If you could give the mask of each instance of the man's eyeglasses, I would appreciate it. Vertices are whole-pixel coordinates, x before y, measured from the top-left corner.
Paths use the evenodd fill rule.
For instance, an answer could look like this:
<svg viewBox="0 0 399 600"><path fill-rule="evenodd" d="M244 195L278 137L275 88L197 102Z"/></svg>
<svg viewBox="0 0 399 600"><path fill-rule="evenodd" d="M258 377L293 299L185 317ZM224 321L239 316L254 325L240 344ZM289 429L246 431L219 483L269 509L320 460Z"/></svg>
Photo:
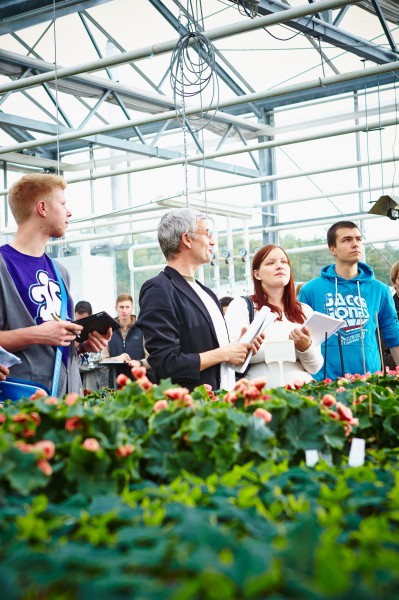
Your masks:
<svg viewBox="0 0 399 600"><path fill-rule="evenodd" d="M199 234L204 235L209 239L213 238L213 232L209 230L202 231L199 230L192 232L195 236L195 234Z"/></svg>

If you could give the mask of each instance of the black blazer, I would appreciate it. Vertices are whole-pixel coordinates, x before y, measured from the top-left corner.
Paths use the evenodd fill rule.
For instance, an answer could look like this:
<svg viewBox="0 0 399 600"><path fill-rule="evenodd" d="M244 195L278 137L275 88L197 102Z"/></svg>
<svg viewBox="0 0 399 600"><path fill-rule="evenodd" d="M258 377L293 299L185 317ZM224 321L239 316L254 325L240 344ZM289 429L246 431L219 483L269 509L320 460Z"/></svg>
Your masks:
<svg viewBox="0 0 399 600"><path fill-rule="evenodd" d="M215 330L209 314L204 304L186 280L173 268L167 267L160 274L144 283L141 289L139 298L140 312L136 324L143 332L146 350L149 354L148 361L156 374L157 381L170 377L172 381L190 389L207 382L215 389L220 389L220 368L218 364L200 372L200 353L219 347ZM208 288L197 282L215 301L222 314L222 308L215 294Z"/></svg>

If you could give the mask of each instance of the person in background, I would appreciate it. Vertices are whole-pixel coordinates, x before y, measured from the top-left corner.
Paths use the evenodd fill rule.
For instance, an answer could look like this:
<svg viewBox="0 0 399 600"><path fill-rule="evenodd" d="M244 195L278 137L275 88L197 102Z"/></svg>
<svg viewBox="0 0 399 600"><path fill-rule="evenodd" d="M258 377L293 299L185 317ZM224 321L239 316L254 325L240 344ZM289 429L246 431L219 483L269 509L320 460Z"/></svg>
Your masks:
<svg viewBox="0 0 399 600"><path fill-rule="evenodd" d="M398 317L399 319L399 298L398 294L399 288L399 260L392 265L390 272L390 278L395 291L393 297L395 308ZM387 367L391 370L396 370L396 364L394 359L390 351L382 340L382 346L384 361L384 366Z"/></svg>
<svg viewBox="0 0 399 600"><path fill-rule="evenodd" d="M170 377L173 382L190 389L207 382L215 390L223 388L229 391L235 384L235 371L228 366L242 364L253 345L248 343L230 343L220 303L213 292L195 279L195 273L200 266L212 262L214 241L205 214L186 208L170 211L161 218L158 228L158 241L168 264L163 271L143 284L139 297L140 310L137 325L143 332L149 354L148 360L155 373L157 381Z"/></svg>
<svg viewBox="0 0 399 600"><path fill-rule="evenodd" d="M264 306L269 307L271 311L277 315L276 320L268 325L264 331L265 336L261 348L250 360L250 367L245 376L250 378L266 377L267 387L272 388L281 385L279 366L277 362L265 363L265 345L272 342L293 340L295 348L296 362L284 362L283 367L284 385L289 384L309 382L312 378L311 373L316 373L324 363L319 347L313 346L310 331L304 324L314 311L308 306L297 301L290 261L284 249L274 244L268 244L260 249L254 256L252 266L252 272L254 284L254 293L248 298L253 305L253 315ZM231 341L239 339L242 327L248 327L250 320L250 311L246 299L242 297L237 297L230 304L226 313L225 318Z"/></svg>
<svg viewBox="0 0 399 600"><path fill-rule="evenodd" d="M304 285L304 282L303 282L296 284L295 292L298 297L300 291Z"/></svg>
<svg viewBox="0 0 399 600"><path fill-rule="evenodd" d="M133 314L134 308L133 299L131 295L127 293L121 293L116 300L116 310L118 314L116 320L121 324L121 328L114 331L112 337L107 346L102 352L102 360L109 362L111 361L127 363L112 367L114 373L110 373L110 386L113 387L114 377L122 373L131 378L131 367L143 366L150 370L149 365L145 357L146 355L142 331L136 326L136 315ZM151 377L151 371L146 375Z"/></svg>
<svg viewBox="0 0 399 600"><path fill-rule="evenodd" d="M75 320L78 320L92 315L93 313L91 304L87 301L81 300L82 301L78 301L75 307Z"/></svg>
<svg viewBox="0 0 399 600"><path fill-rule="evenodd" d="M101 351L112 334L111 328L104 337L97 332L91 333L88 339L76 350L74 340L82 327L70 321L74 312L73 303L69 293L69 274L62 264L52 260L44 251L49 238L59 238L64 236L71 214L66 205L64 194L66 183L62 177L54 174L32 173L22 177L11 186L8 196L9 205L18 228L13 241L0 247L0 346L20 357L21 363L10 367L11 376L43 384L56 395L61 396L68 392L80 392L81 385L76 352ZM64 311L66 315L65 320L59 317ZM57 347L62 348L62 355L57 351ZM59 363L55 357L63 357Z"/></svg>
<svg viewBox="0 0 399 600"><path fill-rule="evenodd" d="M220 299L220 303L222 307L223 311L223 315L225 315L226 312L229 305L233 299L234 298L229 296L225 296L221 298Z"/></svg>
<svg viewBox="0 0 399 600"><path fill-rule="evenodd" d="M109 375L107 367L99 368L98 365L102 357L102 352L91 352L89 353L82 353L80 356L80 371L84 393L86 394L91 391L96 391L108 386ZM90 316L94 313L93 312L91 303L81 299L75 306L75 322Z"/></svg>
<svg viewBox="0 0 399 600"><path fill-rule="evenodd" d="M305 284L300 292L299 299L308 304L316 311L345 320L346 325L328 339L325 372L327 378L335 379L346 373L359 374L373 373L382 369L379 342L376 333L378 328L383 340L391 351L395 364L399 364L399 324L392 295L387 285L376 279L370 266L361 262L362 250L362 236L356 224L350 221L339 221L330 227L327 233L327 243L331 253L335 259L335 263L321 269L321 276ZM324 368L314 376L321 380L324 376ZM323 353L326 352L323 342Z"/></svg>
<svg viewBox="0 0 399 600"><path fill-rule="evenodd" d="M390 273L390 278L395 291L393 295L394 305L395 303L395 309L398 316L399 318L399 260L392 265Z"/></svg>

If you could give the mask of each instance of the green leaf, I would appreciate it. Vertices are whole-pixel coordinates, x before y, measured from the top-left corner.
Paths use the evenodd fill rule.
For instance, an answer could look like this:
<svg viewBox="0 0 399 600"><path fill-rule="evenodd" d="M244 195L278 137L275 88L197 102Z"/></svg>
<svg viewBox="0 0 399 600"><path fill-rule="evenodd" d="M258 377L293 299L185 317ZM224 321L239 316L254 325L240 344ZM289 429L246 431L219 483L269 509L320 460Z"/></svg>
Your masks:
<svg viewBox="0 0 399 600"><path fill-rule="evenodd" d="M291 414L287 418L284 425L283 435L288 447L297 450L315 449L320 451L323 447L323 440L321 428L319 409L316 407L311 407L307 408L303 408L300 412Z"/></svg>
<svg viewBox="0 0 399 600"><path fill-rule="evenodd" d="M188 433L188 437L191 442L196 442L201 440L205 437L212 439L216 437L220 430L220 424L215 418L209 417L202 417L201 415L197 415L191 419L187 429Z"/></svg>
<svg viewBox="0 0 399 600"><path fill-rule="evenodd" d="M275 435L264 422L264 421L254 416L247 427L244 444L246 448L265 459L269 458L272 446L270 442L275 439Z"/></svg>

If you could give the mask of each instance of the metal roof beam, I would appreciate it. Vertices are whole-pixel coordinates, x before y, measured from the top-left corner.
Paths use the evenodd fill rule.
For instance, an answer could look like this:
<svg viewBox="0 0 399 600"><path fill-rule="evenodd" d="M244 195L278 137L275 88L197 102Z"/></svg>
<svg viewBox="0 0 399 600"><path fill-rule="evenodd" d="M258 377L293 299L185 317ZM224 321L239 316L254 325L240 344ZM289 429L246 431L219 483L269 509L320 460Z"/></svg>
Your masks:
<svg viewBox="0 0 399 600"><path fill-rule="evenodd" d="M79 147L86 147L88 143L93 143L99 146L115 149L132 154L155 158L171 159L175 158L182 157L182 153L131 141L112 136L99 134L95 134L90 136L82 136L78 142L78 144L74 143L71 149L75 150ZM58 130L56 125L46 123L23 117L18 117L6 113L0 112L0 127L9 133L13 132L15 136L22 143L31 141L33 138L25 132L29 130L47 134L54 135L54 144L47 146L46 156L50 157L57 151L56 136ZM205 166L210 169L236 175L253 178L259 176L259 171L232 164L227 164L213 160L205 160ZM71 130L63 126L59 126L59 134L71 132ZM122 130L116 133L127 136L131 129L131 127L124 132ZM63 143L63 148L64 152L69 150L68 143ZM40 152L44 154L44 150L36 149L35 153ZM202 166L203 162L199 158L198 165Z"/></svg>
<svg viewBox="0 0 399 600"><path fill-rule="evenodd" d="M390 30L387 23L385 16L381 8L380 4L378 0L371 0L373 6L376 14L380 22L385 34L392 51L398 54L398 50Z"/></svg>
<svg viewBox="0 0 399 600"><path fill-rule="evenodd" d="M18 0L6 1L2 0L0 3L0 13L2 17L0 25L0 35L11 33L36 25L54 20L54 6L53 1L45 0ZM109 2L111 0L55 0L55 14L56 18L66 16L78 12Z"/></svg>
<svg viewBox="0 0 399 600"><path fill-rule="evenodd" d="M300 90L283 94L277 98L273 97L258 100L257 104L262 107L269 110L301 103L358 91L363 91L369 88L376 88L398 82L398 72L388 72L359 79L350 80L332 84L327 86L322 85L316 86L312 89ZM251 112L248 107L244 103L237 106L223 108L223 111L233 115L245 115Z"/></svg>
<svg viewBox="0 0 399 600"><path fill-rule="evenodd" d="M316 17L301 17L294 20L290 20L284 21L286 25L311 37L320 39L327 43L340 48L348 52L352 52L360 57L378 64L382 64L398 60L398 53L384 48L364 39L347 32L327 22ZM287 11L287 4L276 0L261 0L258 9L258 14L265 15L276 14Z"/></svg>

